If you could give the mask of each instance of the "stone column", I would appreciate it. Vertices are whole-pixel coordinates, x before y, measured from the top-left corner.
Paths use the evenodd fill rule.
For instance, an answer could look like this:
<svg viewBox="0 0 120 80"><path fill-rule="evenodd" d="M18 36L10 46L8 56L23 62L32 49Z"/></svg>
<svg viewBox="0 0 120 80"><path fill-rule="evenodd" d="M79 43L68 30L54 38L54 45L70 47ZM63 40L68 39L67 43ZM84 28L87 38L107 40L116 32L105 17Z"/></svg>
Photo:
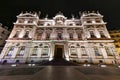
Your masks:
<svg viewBox="0 0 120 80"><path fill-rule="evenodd" d="M19 38L23 38L23 37L25 34L25 28L23 28L20 33L19 36Z"/></svg>
<svg viewBox="0 0 120 80"><path fill-rule="evenodd" d="M67 28L64 28L62 36L64 39L69 39L69 35L67 31Z"/></svg>
<svg viewBox="0 0 120 80"><path fill-rule="evenodd" d="M17 33L15 32L17 31L13 30L10 35L9 38L13 38L13 36Z"/></svg>
<svg viewBox="0 0 120 80"><path fill-rule="evenodd" d="M32 38L33 37L35 33L36 27L34 26L29 32L29 36L28 34L29 38Z"/></svg>
<svg viewBox="0 0 120 80"><path fill-rule="evenodd" d="M57 38L57 34L55 30L56 29L53 29L51 34L50 35L50 39L54 39L53 40Z"/></svg>
<svg viewBox="0 0 120 80"><path fill-rule="evenodd" d="M19 47L14 47L14 50L11 57L13 60L15 58L18 51Z"/></svg>
<svg viewBox="0 0 120 80"><path fill-rule="evenodd" d="M69 50L67 42L64 46L64 48L65 52L64 50L65 58L68 62L69 60Z"/></svg>
<svg viewBox="0 0 120 80"><path fill-rule="evenodd" d="M107 58L107 54L105 48L106 47L101 47L101 51L103 58L107 59L105 58Z"/></svg>
<svg viewBox="0 0 120 80"><path fill-rule="evenodd" d="M96 25L94 28L95 32L95 36L98 38L100 38L100 34L96 27Z"/></svg>
<svg viewBox="0 0 120 80"><path fill-rule="evenodd" d="M80 46L78 46L77 51L78 57L80 60L82 52Z"/></svg>
<svg viewBox="0 0 120 80"><path fill-rule="evenodd" d="M109 32L108 31L105 25L104 27L104 33L107 38L110 38Z"/></svg>
<svg viewBox="0 0 120 80"><path fill-rule="evenodd" d="M90 38L91 36L89 31L88 30L87 28L86 33L87 38Z"/></svg>
<svg viewBox="0 0 120 80"><path fill-rule="evenodd" d="M73 38L73 39L78 40L78 36L75 30L74 29Z"/></svg>
<svg viewBox="0 0 120 80"><path fill-rule="evenodd" d="M46 38L46 31L45 29L42 35L42 40L45 40Z"/></svg>
<svg viewBox="0 0 120 80"><path fill-rule="evenodd" d="M41 57L41 51L42 51L41 47L38 47L38 57Z"/></svg>
<svg viewBox="0 0 120 80"><path fill-rule="evenodd" d="M49 52L50 56L49 61L53 60L54 53L55 45L56 44L52 43L50 45L50 51Z"/></svg>

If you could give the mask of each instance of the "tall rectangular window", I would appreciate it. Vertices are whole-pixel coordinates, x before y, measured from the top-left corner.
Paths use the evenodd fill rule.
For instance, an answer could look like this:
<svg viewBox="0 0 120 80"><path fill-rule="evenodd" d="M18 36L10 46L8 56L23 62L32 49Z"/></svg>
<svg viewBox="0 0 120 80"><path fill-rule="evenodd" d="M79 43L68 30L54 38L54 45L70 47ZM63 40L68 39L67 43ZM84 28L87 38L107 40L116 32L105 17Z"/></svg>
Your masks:
<svg viewBox="0 0 120 80"><path fill-rule="evenodd" d="M95 56L100 56L99 49L98 51L98 47L94 47Z"/></svg>
<svg viewBox="0 0 120 80"><path fill-rule="evenodd" d="M29 31L25 31L27 32L25 33L24 38L28 38L29 37L28 34L29 36Z"/></svg>
<svg viewBox="0 0 120 80"><path fill-rule="evenodd" d="M81 33L78 33L78 38L81 39Z"/></svg>
<svg viewBox="0 0 120 80"><path fill-rule="evenodd" d="M19 56L23 56L25 51L25 46L22 46L20 50Z"/></svg>
<svg viewBox="0 0 120 80"><path fill-rule="evenodd" d="M99 32L101 36L101 38L105 38L107 36L105 36L103 31L99 31Z"/></svg>
<svg viewBox="0 0 120 80"><path fill-rule="evenodd" d="M91 36L91 38L96 38L93 31L89 31Z"/></svg>
<svg viewBox="0 0 120 80"><path fill-rule="evenodd" d="M19 36L20 32L21 31L16 31L16 33L13 37L13 38L17 38Z"/></svg>
<svg viewBox="0 0 120 80"><path fill-rule="evenodd" d="M84 46L81 46L82 54L82 56L87 56L86 50Z"/></svg>
<svg viewBox="0 0 120 80"><path fill-rule="evenodd" d="M32 56L37 56L37 54L38 46L34 46L33 52Z"/></svg>
<svg viewBox="0 0 120 80"><path fill-rule="evenodd" d="M70 39L73 40L73 33L69 33Z"/></svg>
<svg viewBox="0 0 120 80"><path fill-rule="evenodd" d="M108 56L113 56L112 52L111 52L110 48L105 46L105 49Z"/></svg>
<svg viewBox="0 0 120 80"><path fill-rule="evenodd" d="M62 40L62 34L60 33L58 33L58 40Z"/></svg>
<svg viewBox="0 0 120 80"><path fill-rule="evenodd" d="M10 46L10 50L8 52L7 56L12 56L14 49L13 45L11 48Z"/></svg>

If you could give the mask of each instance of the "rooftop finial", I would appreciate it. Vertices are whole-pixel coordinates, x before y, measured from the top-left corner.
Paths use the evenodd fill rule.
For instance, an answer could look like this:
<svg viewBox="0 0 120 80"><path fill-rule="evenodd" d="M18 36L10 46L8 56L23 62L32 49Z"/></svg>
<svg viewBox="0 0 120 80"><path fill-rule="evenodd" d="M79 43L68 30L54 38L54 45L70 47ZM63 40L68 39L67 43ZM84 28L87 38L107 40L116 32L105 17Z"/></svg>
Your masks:
<svg viewBox="0 0 120 80"><path fill-rule="evenodd" d="M58 14L62 15L64 14L60 11L59 10Z"/></svg>
<svg viewBox="0 0 120 80"><path fill-rule="evenodd" d="M28 13L27 10L26 13Z"/></svg>
<svg viewBox="0 0 120 80"><path fill-rule="evenodd" d="M74 15L72 14L71 13L72 19L74 19Z"/></svg>
<svg viewBox="0 0 120 80"><path fill-rule="evenodd" d="M97 13L98 14L100 14L98 10Z"/></svg>
<svg viewBox="0 0 120 80"><path fill-rule="evenodd" d="M0 23L0 26L2 26L2 23Z"/></svg>
<svg viewBox="0 0 120 80"><path fill-rule="evenodd" d="M92 13L95 13L95 11L92 11Z"/></svg>
<svg viewBox="0 0 120 80"><path fill-rule="evenodd" d="M38 13L38 16L42 15L41 14L40 10Z"/></svg>
<svg viewBox="0 0 120 80"><path fill-rule="evenodd" d="M72 18L74 18L74 16L75 15L71 14Z"/></svg>
<svg viewBox="0 0 120 80"><path fill-rule="evenodd" d="M48 13L45 18L46 19L48 19Z"/></svg>
<svg viewBox="0 0 120 80"><path fill-rule="evenodd" d="M48 14L47 13L46 18L48 18Z"/></svg>
<svg viewBox="0 0 120 80"><path fill-rule="evenodd" d="M23 14L23 11L20 12Z"/></svg>
<svg viewBox="0 0 120 80"><path fill-rule="evenodd" d="M90 13L90 11L87 12Z"/></svg>
<svg viewBox="0 0 120 80"><path fill-rule="evenodd" d="M79 13L80 16L82 14L80 10Z"/></svg>

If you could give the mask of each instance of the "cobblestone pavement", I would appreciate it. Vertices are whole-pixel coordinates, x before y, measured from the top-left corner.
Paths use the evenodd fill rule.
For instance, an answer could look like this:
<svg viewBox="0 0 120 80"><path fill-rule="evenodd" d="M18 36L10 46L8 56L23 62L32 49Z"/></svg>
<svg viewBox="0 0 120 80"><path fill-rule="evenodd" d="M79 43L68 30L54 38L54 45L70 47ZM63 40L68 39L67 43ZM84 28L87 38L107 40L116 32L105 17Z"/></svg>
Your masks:
<svg viewBox="0 0 120 80"><path fill-rule="evenodd" d="M27 65L19 65L15 67L11 67L10 65L0 65L0 80L108 80L106 79L113 80L120 80L120 68L118 68L114 66L110 66L104 67L94 66L84 67L83 65L77 66L35 66L31 67Z"/></svg>

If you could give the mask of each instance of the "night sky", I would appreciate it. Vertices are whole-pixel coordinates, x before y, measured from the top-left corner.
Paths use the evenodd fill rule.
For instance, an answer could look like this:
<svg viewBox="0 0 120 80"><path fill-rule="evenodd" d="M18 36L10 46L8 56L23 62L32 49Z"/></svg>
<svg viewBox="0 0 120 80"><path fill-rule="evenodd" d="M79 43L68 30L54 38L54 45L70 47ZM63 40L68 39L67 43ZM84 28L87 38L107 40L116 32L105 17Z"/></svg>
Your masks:
<svg viewBox="0 0 120 80"><path fill-rule="evenodd" d="M16 16L21 13L22 10L23 12L30 11L37 11L35 12L41 11L41 16L39 17L44 18L48 13L48 17L52 18L53 17L60 11L67 17L70 18L72 13L73 15L74 13L75 17L79 17L79 11L96 11L98 10L103 16L104 14L104 21L107 22L107 28L110 29L120 29L120 0L2 0L4 1L0 0L3 2L0 2L0 23L4 24L2 25L4 26L8 26L9 28L9 29L13 27L13 22L17 21L16 20Z"/></svg>

